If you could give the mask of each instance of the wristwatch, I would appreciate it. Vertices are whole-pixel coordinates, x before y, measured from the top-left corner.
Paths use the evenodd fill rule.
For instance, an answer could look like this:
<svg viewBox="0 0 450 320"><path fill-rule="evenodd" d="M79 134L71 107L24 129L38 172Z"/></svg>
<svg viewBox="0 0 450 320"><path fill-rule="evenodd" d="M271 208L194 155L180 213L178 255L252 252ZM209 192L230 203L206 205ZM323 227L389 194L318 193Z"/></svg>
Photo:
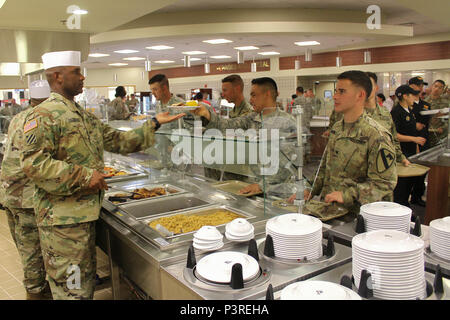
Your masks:
<svg viewBox="0 0 450 320"><path fill-rule="evenodd" d="M158 121L156 117L152 117L152 119L151 119L155 124L155 131L159 129L161 126L160 122Z"/></svg>

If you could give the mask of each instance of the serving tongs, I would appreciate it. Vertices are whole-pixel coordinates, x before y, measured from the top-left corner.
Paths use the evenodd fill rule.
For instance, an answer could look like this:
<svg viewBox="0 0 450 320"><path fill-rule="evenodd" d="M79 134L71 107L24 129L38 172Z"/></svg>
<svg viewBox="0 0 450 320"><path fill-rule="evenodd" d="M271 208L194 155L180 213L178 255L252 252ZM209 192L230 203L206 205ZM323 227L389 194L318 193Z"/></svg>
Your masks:
<svg viewBox="0 0 450 320"><path fill-rule="evenodd" d="M132 200L134 195L140 195L141 197L141 194L133 191L130 191L115 187L109 187L112 189L125 193L130 194L126 196L109 196L108 199L109 201L122 202L127 202L128 200Z"/></svg>

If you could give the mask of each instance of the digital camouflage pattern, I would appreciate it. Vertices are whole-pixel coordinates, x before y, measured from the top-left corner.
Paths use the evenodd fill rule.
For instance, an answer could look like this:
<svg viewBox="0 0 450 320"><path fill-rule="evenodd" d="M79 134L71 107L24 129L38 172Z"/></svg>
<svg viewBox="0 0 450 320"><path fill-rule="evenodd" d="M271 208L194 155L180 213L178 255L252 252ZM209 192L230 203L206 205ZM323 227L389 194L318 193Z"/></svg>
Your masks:
<svg viewBox="0 0 450 320"><path fill-rule="evenodd" d="M448 134L448 119L440 119L439 117L433 116L430 120L429 127L429 131L430 147L434 147L438 144L440 140L446 138ZM430 95L424 100L431 105L430 110L434 110L448 108L450 107L450 98L446 95L441 95L438 99L433 99ZM436 130L440 128L444 131L442 133L438 133Z"/></svg>
<svg viewBox="0 0 450 320"><path fill-rule="evenodd" d="M253 108L249 103L249 102L244 99L240 105L239 106L235 106L229 113L229 118L233 119L238 117L243 116L251 112L253 112Z"/></svg>
<svg viewBox="0 0 450 320"><path fill-rule="evenodd" d="M8 138L5 148L5 152L1 166L0 181L0 192L3 193L4 197L2 201L4 206L10 208L33 208L33 203L34 185L22 170L20 163L20 151L23 147L22 143L23 139L23 122L26 116L31 109L20 113L14 117L11 121L8 132Z"/></svg>
<svg viewBox="0 0 450 320"><path fill-rule="evenodd" d="M376 107L374 109L368 108L364 108L365 113L382 126L390 133L393 139L395 150L396 158L396 162L401 162L407 158L403 155L400 144L397 137L397 131L391 115L389 111L385 108L376 103ZM331 129L335 123L343 119L343 113L338 113L333 110L330 116L330 123L328 128Z"/></svg>
<svg viewBox="0 0 450 320"><path fill-rule="evenodd" d="M19 253L22 263L24 276L23 285L28 293L41 293L46 287L46 275L39 237L39 233L35 218L34 209L28 209L12 208L6 210L8 218L12 220L12 225L10 225L10 231L12 235Z"/></svg>
<svg viewBox="0 0 450 320"><path fill-rule="evenodd" d="M308 200L304 205L302 209L302 214L312 215L318 218L322 221L326 221L343 216L348 214L348 210L344 208L341 204L335 203L328 203L312 200Z"/></svg>
<svg viewBox="0 0 450 320"><path fill-rule="evenodd" d="M125 102L130 112L135 112L137 111L136 108L139 103L139 100L135 98L133 99L128 100Z"/></svg>
<svg viewBox="0 0 450 320"><path fill-rule="evenodd" d="M110 107L111 111L110 120L128 120L131 114L127 106L123 101L121 97L117 97L111 102Z"/></svg>
<svg viewBox="0 0 450 320"><path fill-rule="evenodd" d="M277 174L261 176L261 165L250 165L250 169L255 175L259 181L260 190L268 190L270 186L280 184L286 182L296 172L286 168L288 161L285 155L289 155L295 152L296 134L296 120L292 115L278 109L271 113L264 115L254 112L248 114L234 119L224 119L212 112L210 120L206 125L206 129L216 128L225 133L227 129L241 129L245 131L249 129L254 129L258 131L260 129L268 129L268 137L270 137L270 129L278 129L280 137L285 136L292 138L291 141L287 141L280 143L278 156L279 160L279 164ZM269 140L268 146L271 145Z"/></svg>
<svg viewBox="0 0 450 320"><path fill-rule="evenodd" d="M84 110L77 104L56 93L52 93L48 99L28 113L24 121L24 145L21 155L22 168L27 175L35 184L34 206L37 217L37 223L39 227L81 223L98 220L99 214L105 191L94 191L87 189L94 170L103 172L104 167L103 156L104 150L115 153L125 154L138 151L150 147L154 142L154 122L150 120L145 122L143 126L127 132L116 130L103 123L92 114Z"/></svg>
<svg viewBox="0 0 450 320"><path fill-rule="evenodd" d="M393 201L393 191L397 182L397 175L395 161L395 150L392 143L392 138L389 132L365 113L361 117L354 123L345 125L343 120L337 122L331 130L328 144L312 190L312 195L320 195L322 201L327 194L336 191L342 192L344 202L343 206L351 213L358 213L360 205L378 201Z"/></svg>
<svg viewBox="0 0 450 320"><path fill-rule="evenodd" d="M8 130L12 116L13 118L13 113L10 107L6 106L4 108L0 109L0 117L1 115L0 121L1 131L6 134L8 131Z"/></svg>
<svg viewBox="0 0 450 320"><path fill-rule="evenodd" d="M54 300L72 300L93 299L95 286L96 264L95 231L95 222L89 222L72 225L67 225L44 227L39 227L42 252L49 283ZM77 273L79 269L79 282L77 286Z"/></svg>

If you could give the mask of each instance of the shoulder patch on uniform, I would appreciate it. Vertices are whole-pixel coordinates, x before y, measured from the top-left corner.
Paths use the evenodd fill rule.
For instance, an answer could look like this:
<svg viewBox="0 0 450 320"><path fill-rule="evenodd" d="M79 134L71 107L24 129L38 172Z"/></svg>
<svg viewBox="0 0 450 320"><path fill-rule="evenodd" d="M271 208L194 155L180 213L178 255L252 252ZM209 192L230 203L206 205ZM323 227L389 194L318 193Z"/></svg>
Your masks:
<svg viewBox="0 0 450 320"><path fill-rule="evenodd" d="M382 148L378 153L376 162L377 168L378 173L382 173L392 167L392 166L395 162L395 157L394 153L389 150Z"/></svg>
<svg viewBox="0 0 450 320"><path fill-rule="evenodd" d="M36 143L37 140L35 134L33 133L30 134L25 137L25 138L27 145L31 145L35 143Z"/></svg>
<svg viewBox="0 0 450 320"><path fill-rule="evenodd" d="M38 127L38 124L37 119L35 119L28 121L24 126L24 134L25 134L30 131Z"/></svg>

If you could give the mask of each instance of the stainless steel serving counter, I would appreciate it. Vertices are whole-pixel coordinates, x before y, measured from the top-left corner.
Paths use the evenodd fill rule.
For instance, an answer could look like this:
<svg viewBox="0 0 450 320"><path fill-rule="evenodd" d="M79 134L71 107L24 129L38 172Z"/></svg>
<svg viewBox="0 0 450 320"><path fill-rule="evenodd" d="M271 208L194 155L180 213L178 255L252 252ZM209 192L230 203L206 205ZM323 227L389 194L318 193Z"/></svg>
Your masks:
<svg viewBox="0 0 450 320"><path fill-rule="evenodd" d="M237 196L212 188L208 181L186 176L182 178L176 174L163 176L157 170L149 173L151 179L134 179L116 183L109 185L117 190L129 190L147 185L164 184L169 184L185 191L168 196L162 202L162 198L141 200L128 204L115 205L105 199L97 227L97 244L110 256L114 298L119 299L118 280L118 267L125 276L141 289L148 298L163 299L160 271L161 265L168 265L186 259L188 249L192 242L193 233L165 237L155 230L147 225L148 221L145 215L152 213L150 209L156 209L151 217L159 217L194 209L205 208L227 208L233 211L240 213L255 226L262 224L267 220L283 211L266 204L266 209L263 202ZM189 209L179 209L176 205L178 201L183 201L190 197L198 201L197 206ZM225 240L225 249L234 246L229 241ZM222 225L217 228L223 235L226 226ZM137 207L136 212L132 209ZM150 210L145 213L146 208Z"/></svg>

